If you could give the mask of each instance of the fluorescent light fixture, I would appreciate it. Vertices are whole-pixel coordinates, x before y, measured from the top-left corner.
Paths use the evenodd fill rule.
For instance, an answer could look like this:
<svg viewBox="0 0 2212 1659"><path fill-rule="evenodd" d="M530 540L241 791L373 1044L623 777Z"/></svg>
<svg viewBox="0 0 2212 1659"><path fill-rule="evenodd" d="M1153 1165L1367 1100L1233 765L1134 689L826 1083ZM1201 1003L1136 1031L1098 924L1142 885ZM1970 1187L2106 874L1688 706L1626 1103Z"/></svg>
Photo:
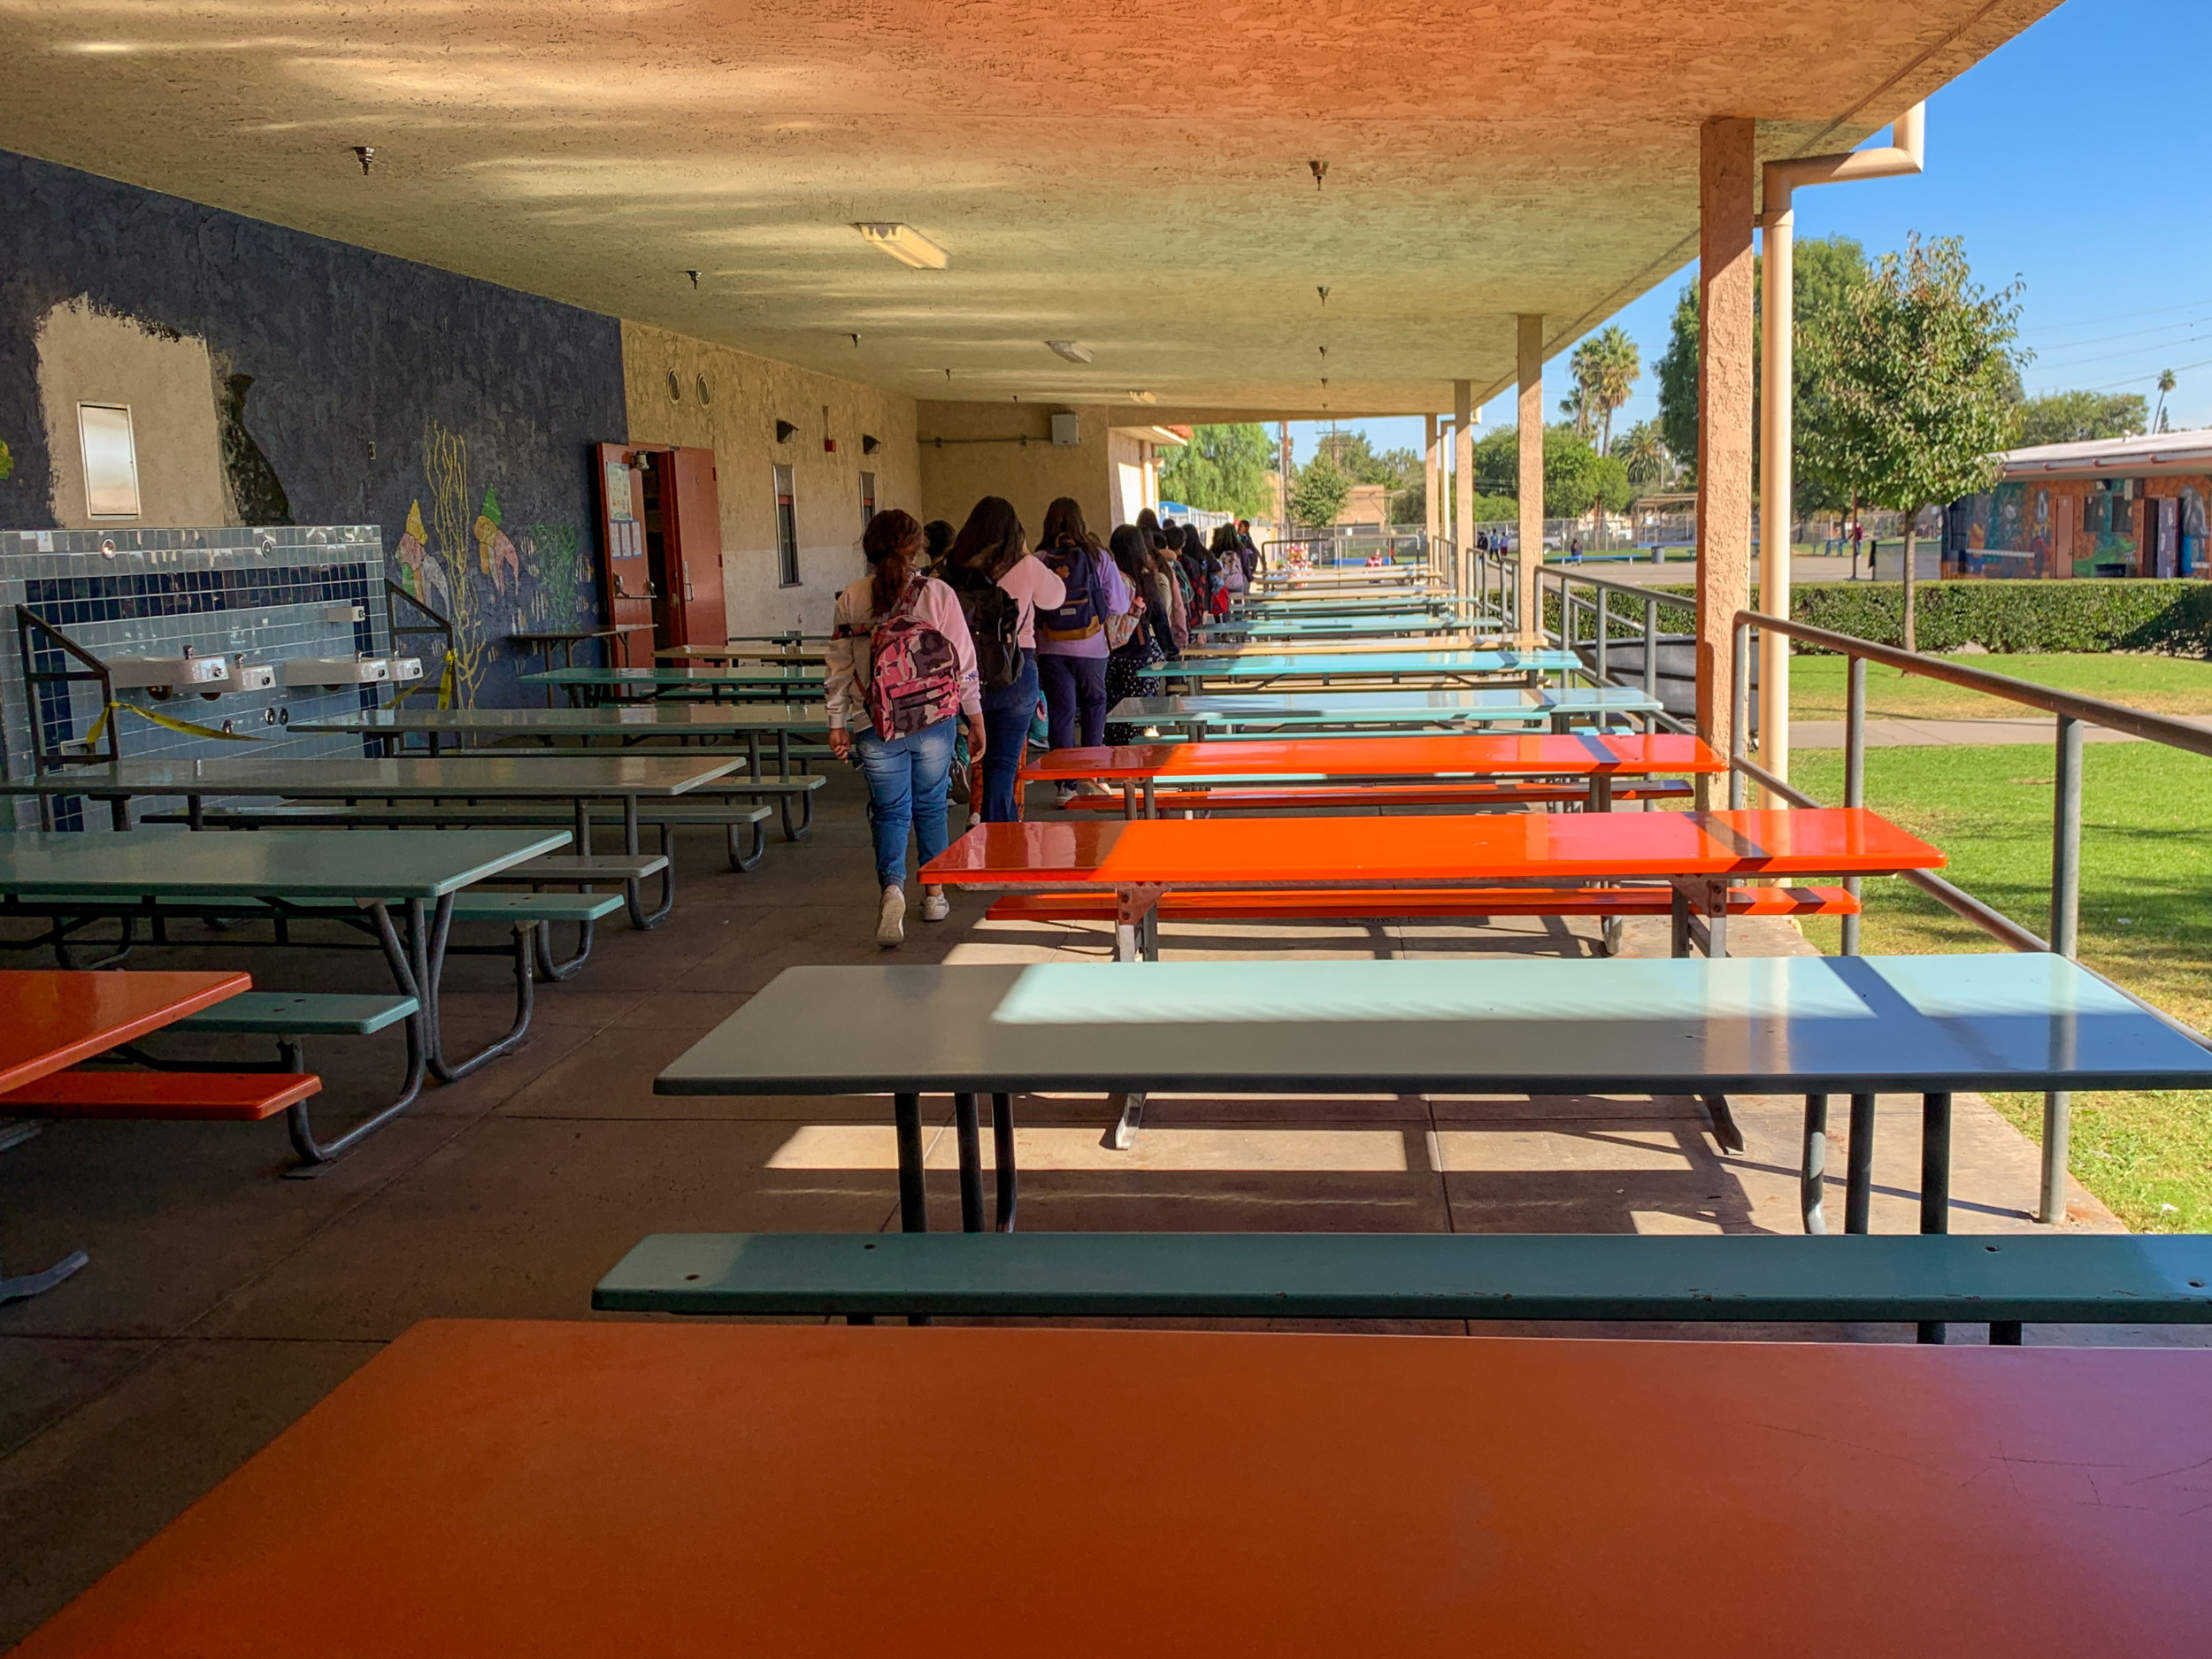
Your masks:
<svg viewBox="0 0 2212 1659"><path fill-rule="evenodd" d="M1094 358L1090 349L1078 342L1071 341L1048 341L1044 342L1054 354L1071 363L1087 364Z"/></svg>
<svg viewBox="0 0 2212 1659"><path fill-rule="evenodd" d="M1150 404L1156 402L1156 395L1151 391L1142 390L1130 390L1128 395L1132 400L1141 404Z"/></svg>
<svg viewBox="0 0 2212 1659"><path fill-rule="evenodd" d="M949 262L949 254L910 227L898 222L856 222L854 227L867 242L902 262L915 268L944 269Z"/></svg>

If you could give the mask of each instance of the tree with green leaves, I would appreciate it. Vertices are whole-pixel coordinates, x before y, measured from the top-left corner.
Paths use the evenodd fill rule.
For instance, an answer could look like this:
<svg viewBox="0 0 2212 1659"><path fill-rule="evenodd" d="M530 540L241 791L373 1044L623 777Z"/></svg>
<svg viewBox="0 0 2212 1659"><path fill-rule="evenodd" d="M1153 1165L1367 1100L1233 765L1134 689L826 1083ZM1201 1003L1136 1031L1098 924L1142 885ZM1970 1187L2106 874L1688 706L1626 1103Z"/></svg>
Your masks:
<svg viewBox="0 0 2212 1659"><path fill-rule="evenodd" d="M1825 332L1813 341L1827 399L1826 416L1808 443L1829 476L1843 482L1855 497L1904 514L1904 647L1915 650L1915 517L1922 509L1990 489L2001 473L2001 454L2016 426L2017 376L2018 282L1991 295L1975 283L1959 237L1924 242L1914 232L1902 253L1886 255Z"/></svg>
<svg viewBox="0 0 2212 1659"><path fill-rule="evenodd" d="M2050 393L2025 401L2018 410L2014 443L2025 447L2118 438L2139 434L2148 430L2147 402L2142 394L2108 394L2078 390Z"/></svg>
<svg viewBox="0 0 2212 1659"><path fill-rule="evenodd" d="M1296 524L1312 528L1332 525L1349 495L1353 482L1326 448L1321 448L1311 461L1298 470L1290 492L1290 511Z"/></svg>
<svg viewBox="0 0 2212 1659"><path fill-rule="evenodd" d="M1611 447L1609 454L1622 462L1632 484L1642 490L1664 489L1670 481L1673 462L1656 420L1644 420L1629 428Z"/></svg>
<svg viewBox="0 0 2212 1659"><path fill-rule="evenodd" d="M2166 402L2168 396L2175 390L2177 383L2175 372L2170 368L2161 371L2155 383L2159 396L2157 411L2153 422L2153 430L2162 434L2169 430L2166 413Z"/></svg>
<svg viewBox="0 0 2212 1659"><path fill-rule="evenodd" d="M1172 452L1162 468L1160 485L1163 496L1197 509L1252 518L1264 515L1276 503L1268 474L1276 465L1274 443L1263 426L1254 424L1194 426L1189 443Z"/></svg>
<svg viewBox="0 0 2212 1659"><path fill-rule="evenodd" d="M1576 518L1586 512L1600 500L1599 456L1570 421L1547 426L1544 437L1545 517L1552 518ZM1518 499L1518 428L1506 426L1487 433L1474 447L1474 469L1477 488L1482 495Z"/></svg>
<svg viewBox="0 0 2212 1659"><path fill-rule="evenodd" d="M1562 412L1570 415L1578 434L1588 440L1594 423L1599 431L1598 454L1609 454L1613 416L1627 401L1641 373L1640 357L1635 343L1618 325L1613 325L1581 342L1569 358L1573 394L1562 403Z"/></svg>

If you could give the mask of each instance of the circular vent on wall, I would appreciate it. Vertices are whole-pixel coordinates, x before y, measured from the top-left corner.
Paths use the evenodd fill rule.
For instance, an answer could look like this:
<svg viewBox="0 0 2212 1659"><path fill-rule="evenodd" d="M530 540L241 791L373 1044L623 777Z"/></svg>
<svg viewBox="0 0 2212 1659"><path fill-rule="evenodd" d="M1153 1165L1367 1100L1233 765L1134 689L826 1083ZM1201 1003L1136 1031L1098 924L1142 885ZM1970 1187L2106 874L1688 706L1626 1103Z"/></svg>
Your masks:
<svg viewBox="0 0 2212 1659"><path fill-rule="evenodd" d="M672 369L667 372L666 378L667 389L672 403L680 403L681 398L681 390L680 382L675 371Z"/></svg>
<svg viewBox="0 0 2212 1659"><path fill-rule="evenodd" d="M711 400L709 384L704 375L701 373L695 377L695 388L698 401L703 405L710 404Z"/></svg>

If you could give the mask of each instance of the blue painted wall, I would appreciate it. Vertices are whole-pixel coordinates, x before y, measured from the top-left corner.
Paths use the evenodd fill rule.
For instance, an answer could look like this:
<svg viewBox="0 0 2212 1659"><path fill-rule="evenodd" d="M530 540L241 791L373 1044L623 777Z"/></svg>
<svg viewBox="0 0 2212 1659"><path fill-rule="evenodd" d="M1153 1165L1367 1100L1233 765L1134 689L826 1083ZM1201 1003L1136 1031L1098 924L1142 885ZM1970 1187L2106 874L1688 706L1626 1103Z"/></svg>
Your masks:
<svg viewBox="0 0 2212 1659"><path fill-rule="evenodd" d="M219 365L251 378L242 415L252 448L231 472L242 501L276 502L252 449L266 458L283 503L259 511L302 525L372 522L381 526L392 572L453 614L464 634L458 686L463 701L497 705L539 700L513 682L517 664L502 638L518 627L588 625L598 613L591 443L626 438L620 328L618 319L0 150L0 439L13 451L13 474L0 483L0 529L52 528L50 459L37 382L36 328L51 308L82 296L99 310L205 341Z"/></svg>

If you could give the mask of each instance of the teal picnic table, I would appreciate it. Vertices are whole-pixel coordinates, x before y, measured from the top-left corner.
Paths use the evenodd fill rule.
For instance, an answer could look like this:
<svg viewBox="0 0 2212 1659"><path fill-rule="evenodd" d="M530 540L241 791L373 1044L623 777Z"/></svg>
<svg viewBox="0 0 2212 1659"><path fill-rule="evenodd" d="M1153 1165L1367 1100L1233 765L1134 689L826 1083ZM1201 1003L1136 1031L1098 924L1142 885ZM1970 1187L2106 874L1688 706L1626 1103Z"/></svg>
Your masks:
<svg viewBox="0 0 2212 1659"><path fill-rule="evenodd" d="M1586 668L1576 653L1552 649L1411 649L1347 654L1274 654L1148 664L1136 672L1140 681L1232 680L1258 687L1283 679L1314 680L1327 683L1341 680L1400 683L1410 680L1470 686L1502 676L1522 676L1532 683L1544 675L1581 673Z"/></svg>
<svg viewBox="0 0 2212 1659"><path fill-rule="evenodd" d="M810 664L794 664L743 667L567 668L519 677L523 683L563 688L572 702L590 705L621 700L790 701L795 697L819 696L827 675Z"/></svg>
<svg viewBox="0 0 2212 1659"><path fill-rule="evenodd" d="M140 797L182 798L190 828L234 821L206 813L209 801L280 797L287 818L382 821L352 810L362 801L439 805L465 825L480 803L496 803L480 822L512 817L516 804L564 803L572 814L578 852L589 856L591 809L611 803L620 810L626 859L637 862L641 856L640 803L677 799L737 770L738 757L694 751L650 757L619 754L494 758L228 757L197 760L132 759L0 782L0 795L77 796L106 802L118 828L129 827L132 800ZM668 915L675 897L673 860L661 859L662 902L649 912L643 907L641 874L621 876L633 924L649 929ZM234 820L258 828L271 817L266 809Z"/></svg>
<svg viewBox="0 0 2212 1659"><path fill-rule="evenodd" d="M71 922L113 917L130 926L179 917L288 921L309 918L337 920L372 933L381 949L400 993L419 1004L407 1022L411 1073L424 1061L442 1079L458 1078L514 1044L528 1025L526 996L514 1030L486 1050L465 1061L449 1062L442 1054L439 992L455 898L464 889L569 845L568 830L396 830L371 835L336 835L322 830L272 830L252 834L219 834L151 826L126 833L20 832L0 837L0 914L46 918L58 954ZM414 1098L412 1090L323 1151L331 1156L388 1120ZM403 931L390 914L396 905L404 916Z"/></svg>
<svg viewBox="0 0 2212 1659"><path fill-rule="evenodd" d="M1303 619L1300 618L1235 620L1204 626L1193 632L1212 640L1234 635L1254 640L1288 641L1407 637L1456 632L1463 625L1455 617L1433 611L1407 611Z"/></svg>
<svg viewBox="0 0 2212 1659"><path fill-rule="evenodd" d="M772 737L776 744L777 774L787 780L793 777L794 738L826 740L829 729L826 705L819 703L753 704L650 702L560 709L372 710L298 722L290 728L296 733L351 733L381 744L388 753L395 752L408 736L422 736L436 754L448 738L504 745L592 745L710 744L717 740L742 741L750 775L762 780L762 741Z"/></svg>
<svg viewBox="0 0 2212 1659"><path fill-rule="evenodd" d="M1578 720L1605 726L1616 718L1636 719L1663 711L1660 702L1628 687L1586 687L1555 689L1517 688L1412 691L1318 691L1308 693L1235 693L1126 699L1108 711L1111 722L1199 740L1217 733L1267 731L1295 732L1450 729L1470 726L1543 726L1564 733Z"/></svg>

